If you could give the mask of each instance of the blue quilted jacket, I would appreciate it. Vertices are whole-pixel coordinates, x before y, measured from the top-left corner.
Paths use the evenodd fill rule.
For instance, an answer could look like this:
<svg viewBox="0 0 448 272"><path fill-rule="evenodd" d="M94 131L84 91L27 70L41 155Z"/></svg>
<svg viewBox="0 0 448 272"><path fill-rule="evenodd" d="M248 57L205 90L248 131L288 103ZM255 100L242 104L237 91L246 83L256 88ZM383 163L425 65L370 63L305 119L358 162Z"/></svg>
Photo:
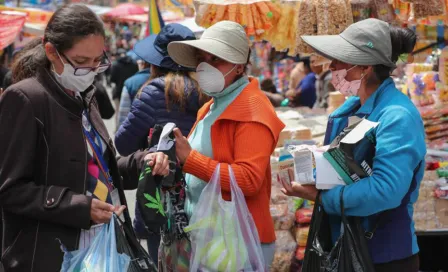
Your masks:
<svg viewBox="0 0 448 272"><path fill-rule="evenodd" d="M117 149L121 155L126 156L134 152L147 146L147 139L150 129L157 124L163 125L170 122L174 122L186 137L196 121L197 113L201 106L199 99L199 94L192 81L186 78L188 83L185 87L184 106L184 111L180 110L179 104L171 104L171 110L168 111L165 96L165 81L164 76L153 80L144 88L140 96L135 98L132 104L131 110L127 117L118 130L115 137L115 143Z"/></svg>

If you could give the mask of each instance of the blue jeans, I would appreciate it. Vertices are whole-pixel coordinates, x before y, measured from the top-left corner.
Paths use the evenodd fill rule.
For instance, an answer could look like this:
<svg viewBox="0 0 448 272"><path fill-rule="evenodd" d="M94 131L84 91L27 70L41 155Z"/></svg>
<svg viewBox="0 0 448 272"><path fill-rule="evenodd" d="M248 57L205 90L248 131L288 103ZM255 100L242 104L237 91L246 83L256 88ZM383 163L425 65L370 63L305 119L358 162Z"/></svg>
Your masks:
<svg viewBox="0 0 448 272"><path fill-rule="evenodd" d="M272 264L274 258L275 250L275 241L274 243L268 244L261 244L261 247L263 255L265 260L266 266L268 268L268 272Z"/></svg>

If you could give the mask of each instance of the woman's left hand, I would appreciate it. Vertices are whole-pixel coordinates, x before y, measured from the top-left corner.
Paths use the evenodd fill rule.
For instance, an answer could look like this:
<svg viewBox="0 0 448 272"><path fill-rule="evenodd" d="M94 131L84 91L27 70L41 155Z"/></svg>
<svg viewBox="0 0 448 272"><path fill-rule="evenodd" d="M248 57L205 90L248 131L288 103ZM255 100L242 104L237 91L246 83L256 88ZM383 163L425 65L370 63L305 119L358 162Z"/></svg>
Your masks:
<svg viewBox="0 0 448 272"><path fill-rule="evenodd" d="M176 154L181 164L183 165L186 161L192 150L192 149L186 137L183 136L181 130L175 127L174 132L173 130L176 140Z"/></svg>
<svg viewBox="0 0 448 272"><path fill-rule="evenodd" d="M169 173L169 163L168 156L162 152L156 152L154 153L150 153L145 156L144 160L152 169L152 173L154 176L157 175L167 176Z"/></svg>
<svg viewBox="0 0 448 272"><path fill-rule="evenodd" d="M290 183L292 184L287 184L283 183L283 189L280 190L285 194L285 195L290 196L300 197L301 198L312 201L315 201L317 197L318 191L315 186L316 185L302 185L294 181Z"/></svg>

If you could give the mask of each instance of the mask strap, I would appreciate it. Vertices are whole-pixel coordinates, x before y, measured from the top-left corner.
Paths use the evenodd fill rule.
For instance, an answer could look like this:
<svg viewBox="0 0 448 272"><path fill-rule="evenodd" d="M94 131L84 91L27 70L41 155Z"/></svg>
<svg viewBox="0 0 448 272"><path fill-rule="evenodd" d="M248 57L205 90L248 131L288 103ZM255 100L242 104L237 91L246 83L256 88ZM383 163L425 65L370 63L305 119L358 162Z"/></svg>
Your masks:
<svg viewBox="0 0 448 272"><path fill-rule="evenodd" d="M356 65L352 67L347 70L347 72L348 72L358 66L359 65Z"/></svg>
<svg viewBox="0 0 448 272"><path fill-rule="evenodd" d="M225 77L231 73L236 67L238 65L235 64L233 68L228 72L223 76Z"/></svg>

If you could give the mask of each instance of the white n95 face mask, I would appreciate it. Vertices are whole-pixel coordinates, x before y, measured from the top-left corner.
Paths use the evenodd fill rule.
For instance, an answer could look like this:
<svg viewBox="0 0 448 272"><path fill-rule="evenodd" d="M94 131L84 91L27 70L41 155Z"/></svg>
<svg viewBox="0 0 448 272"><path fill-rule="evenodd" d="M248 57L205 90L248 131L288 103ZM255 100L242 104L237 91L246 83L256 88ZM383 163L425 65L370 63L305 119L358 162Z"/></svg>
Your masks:
<svg viewBox="0 0 448 272"><path fill-rule="evenodd" d="M64 67L61 75L57 74L53 67L53 73L57 81L65 88L72 91L77 92L83 92L87 90L89 86L93 85L94 79L97 74L96 72L92 71L85 75L79 76L75 75L75 69L69 64L64 62L58 52L58 55Z"/></svg>
<svg viewBox="0 0 448 272"><path fill-rule="evenodd" d="M228 72L224 76L220 70L205 62L203 62L198 65L196 69L197 75L197 80L199 85L203 92L209 96L213 96L223 91L225 84L225 77L229 74L235 69L236 65Z"/></svg>

